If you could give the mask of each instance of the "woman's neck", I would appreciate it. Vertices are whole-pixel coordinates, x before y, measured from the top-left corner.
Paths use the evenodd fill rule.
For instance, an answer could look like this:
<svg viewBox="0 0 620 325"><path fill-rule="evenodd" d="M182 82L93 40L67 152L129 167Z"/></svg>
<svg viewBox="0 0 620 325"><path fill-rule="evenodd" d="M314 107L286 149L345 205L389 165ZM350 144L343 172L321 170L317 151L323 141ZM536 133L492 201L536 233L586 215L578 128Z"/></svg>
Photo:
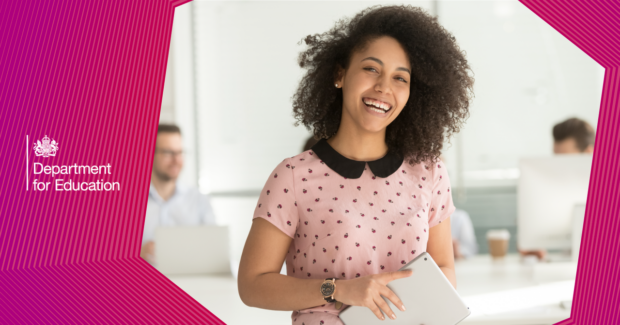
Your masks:
<svg viewBox="0 0 620 325"><path fill-rule="evenodd" d="M336 134L327 140L328 144L335 150L346 158L359 161L373 161L381 158L387 154L388 148L385 142L385 129L381 132L374 133L362 132L359 128L345 127L342 124Z"/></svg>

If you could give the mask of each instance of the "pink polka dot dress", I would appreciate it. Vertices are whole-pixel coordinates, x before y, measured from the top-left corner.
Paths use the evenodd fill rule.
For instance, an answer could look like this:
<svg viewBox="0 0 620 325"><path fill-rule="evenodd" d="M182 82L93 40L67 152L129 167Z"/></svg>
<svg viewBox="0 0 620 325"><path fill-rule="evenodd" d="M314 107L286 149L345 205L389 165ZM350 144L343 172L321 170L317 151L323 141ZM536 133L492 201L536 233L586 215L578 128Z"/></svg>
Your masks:
<svg viewBox="0 0 620 325"><path fill-rule="evenodd" d="M281 162L270 175L260 195L253 218L264 218L293 239L286 255L287 275L303 279L324 279L330 277L348 279L398 270L421 253L426 251L429 229L449 217L455 209L452 199L447 171L442 162L417 164L412 166L397 155L389 153L383 158L369 162L351 160L341 155L322 139L311 149ZM338 315L345 305L336 310L335 303L326 304L293 312L291 318L294 325L343 325Z"/></svg>

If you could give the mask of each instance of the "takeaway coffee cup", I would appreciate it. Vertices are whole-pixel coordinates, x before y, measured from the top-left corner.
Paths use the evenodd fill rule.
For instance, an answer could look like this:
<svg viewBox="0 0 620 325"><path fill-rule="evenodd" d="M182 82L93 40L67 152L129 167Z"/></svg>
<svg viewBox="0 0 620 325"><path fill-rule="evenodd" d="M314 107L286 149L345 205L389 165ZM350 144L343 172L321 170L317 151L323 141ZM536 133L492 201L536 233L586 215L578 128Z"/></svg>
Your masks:
<svg viewBox="0 0 620 325"><path fill-rule="evenodd" d="M503 258L506 254L508 250L508 245L510 234L507 229L495 229L487 231L487 239L489 247L490 255L494 258Z"/></svg>

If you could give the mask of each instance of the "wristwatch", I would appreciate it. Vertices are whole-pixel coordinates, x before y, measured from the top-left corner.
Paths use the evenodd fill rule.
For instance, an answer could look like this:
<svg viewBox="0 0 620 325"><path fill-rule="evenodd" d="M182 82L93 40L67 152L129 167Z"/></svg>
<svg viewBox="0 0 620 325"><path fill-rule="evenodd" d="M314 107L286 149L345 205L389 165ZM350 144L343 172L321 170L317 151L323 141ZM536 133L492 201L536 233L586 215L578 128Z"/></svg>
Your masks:
<svg viewBox="0 0 620 325"><path fill-rule="evenodd" d="M326 301L330 303L332 302L336 302L336 301L333 297L336 288L335 283L336 278L326 278L322 284L320 288L321 293Z"/></svg>

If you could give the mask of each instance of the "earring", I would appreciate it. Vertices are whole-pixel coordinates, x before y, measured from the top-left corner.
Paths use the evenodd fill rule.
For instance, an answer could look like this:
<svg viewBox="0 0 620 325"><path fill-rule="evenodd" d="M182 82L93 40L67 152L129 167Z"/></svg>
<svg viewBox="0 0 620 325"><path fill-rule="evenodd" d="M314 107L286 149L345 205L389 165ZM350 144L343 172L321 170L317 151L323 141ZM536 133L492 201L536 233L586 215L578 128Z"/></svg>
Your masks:
<svg viewBox="0 0 620 325"><path fill-rule="evenodd" d="M335 86L338 87L338 84L336 82Z"/></svg>

